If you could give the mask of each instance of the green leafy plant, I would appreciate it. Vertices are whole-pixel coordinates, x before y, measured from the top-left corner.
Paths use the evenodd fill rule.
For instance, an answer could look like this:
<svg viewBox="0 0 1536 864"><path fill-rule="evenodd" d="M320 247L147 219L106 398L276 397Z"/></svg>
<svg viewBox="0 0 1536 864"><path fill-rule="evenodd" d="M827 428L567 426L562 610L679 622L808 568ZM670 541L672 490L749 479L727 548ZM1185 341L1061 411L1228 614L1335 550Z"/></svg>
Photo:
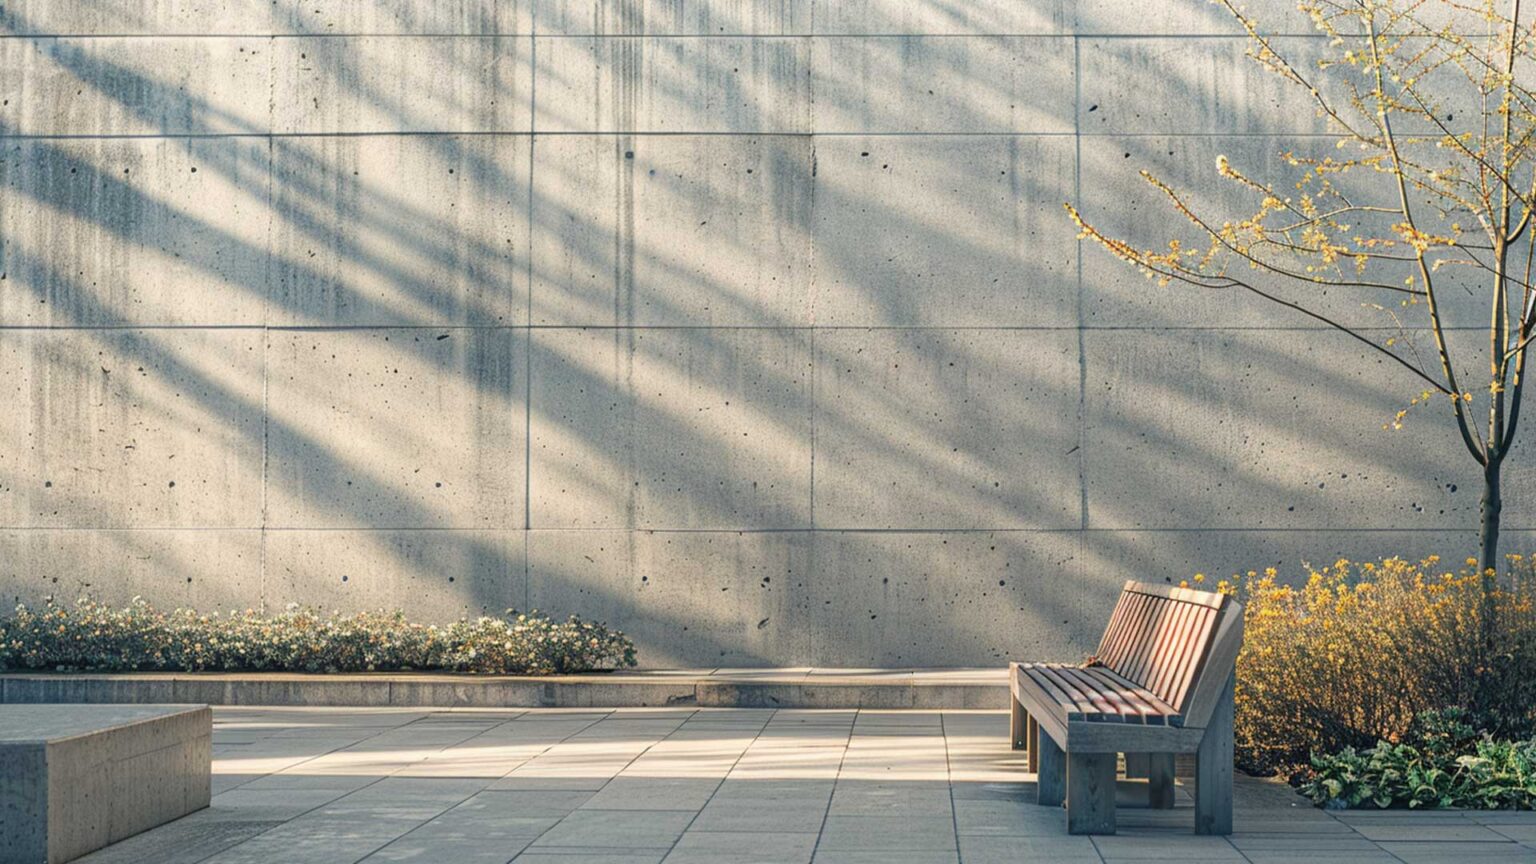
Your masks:
<svg viewBox="0 0 1536 864"><path fill-rule="evenodd" d="M442 626L412 623L400 612L327 613L295 605L272 616L248 610L219 616L180 608L166 613L138 598L121 609L81 598L73 607L50 604L37 610L19 604L12 615L0 619L0 670L361 672L368 671L436 670L489 674L537 674L568 673L635 665L635 646L623 633L574 617L558 622L536 612L464 619Z"/></svg>
<svg viewBox="0 0 1536 864"><path fill-rule="evenodd" d="M1472 711L1459 707L1422 711L1412 720L1404 737L1405 741L1413 743L1416 747L1432 758L1453 758L1473 750L1478 742L1489 736L1484 730L1484 725L1477 722Z"/></svg>
<svg viewBox="0 0 1536 864"><path fill-rule="evenodd" d="M1333 754L1315 755L1312 761L1313 775L1301 784L1301 792L1317 804L1336 809L1370 806L1385 808L1396 805L1414 808L1456 806L1463 794L1464 781L1459 776L1453 761L1432 757L1409 745L1397 745L1384 741L1361 752L1349 746Z"/></svg>
<svg viewBox="0 0 1536 864"><path fill-rule="evenodd" d="M1310 773L1299 786L1303 794L1320 806L1337 809L1361 807L1512 809L1536 809L1536 740L1512 741L1495 739L1473 728L1464 709L1425 712L1416 718L1407 743L1380 742L1362 750L1347 746L1333 753L1313 755Z"/></svg>

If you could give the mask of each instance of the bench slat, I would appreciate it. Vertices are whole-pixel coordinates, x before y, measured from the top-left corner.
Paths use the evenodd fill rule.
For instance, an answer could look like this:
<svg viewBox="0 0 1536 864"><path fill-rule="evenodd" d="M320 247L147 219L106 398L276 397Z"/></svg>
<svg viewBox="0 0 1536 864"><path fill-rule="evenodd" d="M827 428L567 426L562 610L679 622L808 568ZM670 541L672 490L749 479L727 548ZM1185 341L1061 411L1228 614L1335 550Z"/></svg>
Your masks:
<svg viewBox="0 0 1536 864"><path fill-rule="evenodd" d="M1065 719L1070 721L1084 719L1085 715L1081 708L1075 700L1048 678L1044 676L1038 668L1038 664L1022 664L1020 669L1036 686L1047 694L1059 705L1064 709Z"/></svg>
<svg viewBox="0 0 1536 864"><path fill-rule="evenodd" d="M1108 703L1090 690L1078 686L1060 671L1059 664L1041 664L1039 668L1041 674L1046 676L1060 689L1076 702L1079 711L1085 719L1107 719L1111 715L1118 719L1118 715Z"/></svg>
<svg viewBox="0 0 1536 864"><path fill-rule="evenodd" d="M1082 669L1084 673L1104 682L1104 686L1116 689L1124 698L1141 707L1144 713L1145 722L1151 725L1176 725L1176 711L1149 691L1127 680L1107 667L1093 666Z"/></svg>
<svg viewBox="0 0 1536 864"><path fill-rule="evenodd" d="M1090 719L1111 720L1117 719L1121 716L1118 708L1096 688L1080 680L1071 673L1071 667L1060 664L1049 664L1045 671L1057 682L1090 706L1093 710L1085 715Z"/></svg>
<svg viewBox="0 0 1536 864"><path fill-rule="evenodd" d="M1153 598L1146 619L1135 639L1134 647L1122 670L1126 677L1139 683L1145 684L1145 676L1149 661L1150 653L1170 602L1162 598Z"/></svg>
<svg viewBox="0 0 1536 864"><path fill-rule="evenodd" d="M1161 603L1161 615L1149 636L1149 643L1143 666L1137 678L1156 692L1152 685L1160 671L1160 664L1167 649L1168 638L1174 630L1180 611L1188 605L1166 600Z"/></svg>
<svg viewBox="0 0 1536 864"><path fill-rule="evenodd" d="M1082 667L1062 667L1059 671L1064 675L1069 677L1083 689L1088 689L1098 694L1099 698L1108 705L1113 712L1123 718L1125 722L1145 723L1145 715L1142 709L1136 705L1116 688L1112 686L1106 686L1105 682L1088 675Z"/></svg>
<svg viewBox="0 0 1536 864"><path fill-rule="evenodd" d="M1198 635L1194 643L1196 649L1185 665L1176 687L1169 689L1170 703L1182 706L1190 688L1195 683L1195 677L1210 650L1217 615L1215 610L1211 610L1202 616L1197 628Z"/></svg>
<svg viewBox="0 0 1536 864"><path fill-rule="evenodd" d="M1152 604L1152 598L1139 594L1129 594L1130 605L1125 626L1105 660L1106 665L1118 668L1122 667L1130 655L1131 649L1138 633L1144 628L1148 611Z"/></svg>
<svg viewBox="0 0 1536 864"><path fill-rule="evenodd" d="M1129 608L1135 595L1123 592L1118 599L1095 654L1101 661L1112 651L1113 646L1125 627Z"/></svg>
<svg viewBox="0 0 1536 864"><path fill-rule="evenodd" d="M1185 649L1189 626L1194 617L1202 607L1182 602L1172 602L1173 612L1170 620L1161 635L1162 644L1146 680L1149 688L1156 693L1167 694L1170 680L1176 675L1177 665Z"/></svg>
<svg viewBox="0 0 1536 864"><path fill-rule="evenodd" d="M1167 585L1129 581L1123 590L1176 601L1192 603L1218 609L1224 605L1225 597L1219 593Z"/></svg>
<svg viewBox="0 0 1536 864"><path fill-rule="evenodd" d="M1191 604L1183 604L1188 611L1179 627L1179 646L1163 674L1153 684L1153 690L1162 695L1166 701L1174 697L1178 686L1201 647L1200 632L1200 625L1205 618L1214 616L1215 610Z"/></svg>

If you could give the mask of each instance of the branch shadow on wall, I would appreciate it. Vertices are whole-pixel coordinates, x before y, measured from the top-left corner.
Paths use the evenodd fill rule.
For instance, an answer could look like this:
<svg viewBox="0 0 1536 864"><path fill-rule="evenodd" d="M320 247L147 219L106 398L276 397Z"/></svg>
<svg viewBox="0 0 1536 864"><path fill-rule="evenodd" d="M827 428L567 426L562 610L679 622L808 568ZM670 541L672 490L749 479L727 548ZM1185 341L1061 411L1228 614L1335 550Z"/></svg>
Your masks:
<svg viewBox="0 0 1536 864"><path fill-rule="evenodd" d="M429 38L413 48L436 75L481 80L495 110L465 98L441 109L504 134L440 127L429 106L400 98L345 50L299 56L333 106L289 106L343 122L361 112L394 132L347 135L272 134L278 123L188 92L100 45L36 38L34 59L155 134L55 137L4 127L0 303L18 356L45 352L23 394L30 410L0 426L15 457L5 468L11 543L39 528L113 532L114 543L80 552L108 570L124 555L163 562L163 583L144 569L117 588L170 602L402 606L430 619L529 606L599 617L637 636L647 663L904 665L1070 655L1089 646L1122 577L1182 578L1166 570L1210 557L1211 528L1233 560L1283 534L1343 524L1390 532L1466 520L1469 494L1437 492L1467 475L1430 432L1379 450L1358 431L1396 410L1371 368L1341 346L1305 355L1265 333L1184 332L1172 306L1136 327L1080 332L1076 247L1058 205L1071 194L1075 152L1065 137L756 134L751 136L528 135L533 119L515 75L527 37L498 37L474 51ZM643 79L658 104L681 104L715 80L709 70ZM977 77L973 103L946 109L984 127L1015 92ZM1410 489L1387 523L1360 525L1360 508ZM153 463L120 453L126 440L169 438ZM773 106L732 115L737 124L791 122ZM97 375L103 352L143 373ZM802 86L776 65L760 87ZM1084 164L1084 178L1109 177L1121 165ZM817 110L869 117L866 106L827 104ZM171 458L196 466L165 487ZM233 544L239 555L201 552L209 542ZM29 33L28 24L5 12L4 29ZM211 587L232 566L240 584ZM35 590L19 571L10 588ZM89 587L114 591L106 572Z"/></svg>

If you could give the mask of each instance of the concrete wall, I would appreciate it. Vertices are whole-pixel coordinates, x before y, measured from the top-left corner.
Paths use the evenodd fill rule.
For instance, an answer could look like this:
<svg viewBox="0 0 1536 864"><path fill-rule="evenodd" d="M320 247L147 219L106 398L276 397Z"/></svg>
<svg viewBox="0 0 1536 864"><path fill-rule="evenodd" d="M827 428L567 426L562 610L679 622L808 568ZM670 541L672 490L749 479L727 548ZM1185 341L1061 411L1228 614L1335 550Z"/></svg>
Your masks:
<svg viewBox="0 0 1536 864"><path fill-rule="evenodd" d="M98 0L0 0L0 387L0 591L13 598L143 595L165 605L396 607L436 620L511 606L601 617L635 635L647 664L994 664L1008 657L1074 657L1094 640L1120 581L1387 553L1462 555L1472 545L1478 477L1444 420L1421 418L1396 435L1380 430L1414 386L1346 339L1240 297L1157 288L1095 250L1080 249L1059 205L1070 198L1113 228L1153 242L1175 225L1135 175L1145 165L1197 182L1202 203L1230 210L1246 205L1209 180L1216 153L1271 163L1283 148L1327 147L1312 111L1243 56L1245 41L1208 3L1105 0L453 0ZM1506 505L1513 546L1529 539L1531 471L1518 468ZM1284 1L1256 3L1281 34L1307 34ZM1365 324L1353 299L1327 300Z"/></svg>

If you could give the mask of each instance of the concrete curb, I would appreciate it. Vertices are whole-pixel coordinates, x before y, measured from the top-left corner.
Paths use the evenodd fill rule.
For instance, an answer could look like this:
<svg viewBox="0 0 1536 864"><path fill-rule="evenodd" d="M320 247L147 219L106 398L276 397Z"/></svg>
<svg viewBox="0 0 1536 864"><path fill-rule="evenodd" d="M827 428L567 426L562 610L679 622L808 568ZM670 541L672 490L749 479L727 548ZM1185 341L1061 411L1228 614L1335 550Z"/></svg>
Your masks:
<svg viewBox="0 0 1536 864"><path fill-rule="evenodd" d="M1002 670L917 670L851 674L812 671L702 670L695 672L658 671L538 677L401 674L332 675L271 673L233 674L136 673L124 674L18 673L0 675L0 703L199 703L213 705L587 708L654 707L774 708L999 709L1007 707L1007 692Z"/></svg>

